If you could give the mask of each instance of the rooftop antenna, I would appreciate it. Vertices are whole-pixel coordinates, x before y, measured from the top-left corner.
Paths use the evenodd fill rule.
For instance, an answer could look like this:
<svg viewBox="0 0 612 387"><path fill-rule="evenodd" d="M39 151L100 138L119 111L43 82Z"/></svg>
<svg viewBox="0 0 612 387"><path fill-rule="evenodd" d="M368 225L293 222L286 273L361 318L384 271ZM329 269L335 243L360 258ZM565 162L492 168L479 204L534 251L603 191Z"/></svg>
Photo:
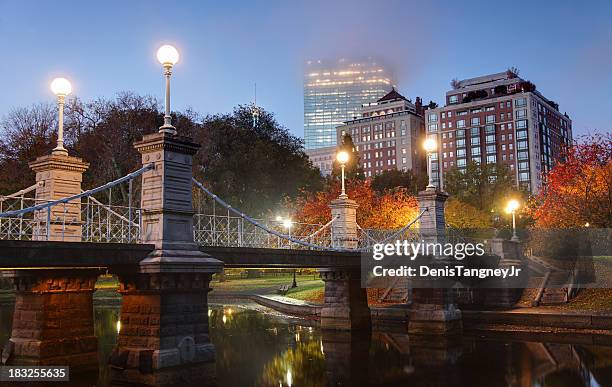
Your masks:
<svg viewBox="0 0 612 387"><path fill-rule="evenodd" d="M252 124L253 128L257 127L259 123L260 111L258 106L257 105L257 87L255 82L254 87L254 102L252 108Z"/></svg>

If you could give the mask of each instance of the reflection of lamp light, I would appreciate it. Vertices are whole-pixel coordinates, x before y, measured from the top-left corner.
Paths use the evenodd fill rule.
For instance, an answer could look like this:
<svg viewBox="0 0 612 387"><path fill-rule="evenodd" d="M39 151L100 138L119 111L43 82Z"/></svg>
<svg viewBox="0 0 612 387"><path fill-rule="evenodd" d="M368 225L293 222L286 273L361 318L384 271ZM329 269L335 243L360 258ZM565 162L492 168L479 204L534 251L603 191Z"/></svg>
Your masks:
<svg viewBox="0 0 612 387"><path fill-rule="evenodd" d="M222 316L222 321L224 325L227 321L227 318L225 314Z"/></svg>
<svg viewBox="0 0 612 387"><path fill-rule="evenodd" d="M119 335L121 328L121 321L119 320L117 320L116 325L116 330Z"/></svg>
<svg viewBox="0 0 612 387"><path fill-rule="evenodd" d="M320 342L320 348L321 354L324 354L324 349L322 339Z"/></svg>
<svg viewBox="0 0 612 387"><path fill-rule="evenodd" d="M588 222L586 222L585 225L585 227L588 227L586 228L590 227L590 223Z"/></svg>
<svg viewBox="0 0 612 387"><path fill-rule="evenodd" d="M292 386L293 382L292 374L290 369L288 369L287 372L286 377L287 385L290 387Z"/></svg>
<svg viewBox="0 0 612 387"><path fill-rule="evenodd" d="M275 219L277 222L282 222L283 218L281 217L283 216L277 215Z"/></svg>

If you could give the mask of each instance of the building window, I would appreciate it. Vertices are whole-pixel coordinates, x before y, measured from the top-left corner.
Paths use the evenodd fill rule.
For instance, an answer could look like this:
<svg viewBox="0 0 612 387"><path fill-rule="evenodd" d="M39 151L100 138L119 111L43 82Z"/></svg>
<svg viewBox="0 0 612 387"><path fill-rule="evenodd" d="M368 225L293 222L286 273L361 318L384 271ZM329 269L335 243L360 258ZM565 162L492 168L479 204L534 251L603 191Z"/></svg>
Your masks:
<svg viewBox="0 0 612 387"><path fill-rule="evenodd" d="M494 123L495 121L495 115L487 115L486 118L486 123Z"/></svg>
<svg viewBox="0 0 612 387"><path fill-rule="evenodd" d="M520 121L516 121L516 129L523 129L527 128L527 121L525 120L518 120Z"/></svg>
<svg viewBox="0 0 612 387"><path fill-rule="evenodd" d="M517 141L517 149L520 150L524 150L528 148L528 144L527 141Z"/></svg>
<svg viewBox="0 0 612 387"><path fill-rule="evenodd" d="M488 154L492 154L496 153L496 146L494 145L487 145L486 148L486 150Z"/></svg>
<svg viewBox="0 0 612 387"><path fill-rule="evenodd" d="M516 108L521 107L523 107L527 105L527 103L526 98L519 98L514 101L514 104Z"/></svg>
<svg viewBox="0 0 612 387"><path fill-rule="evenodd" d="M463 120L458 120L456 123L457 126L455 127L460 128L464 128L465 126L465 120L461 119Z"/></svg>
<svg viewBox="0 0 612 387"><path fill-rule="evenodd" d="M480 129L478 127L474 127L470 129L470 133L472 137L475 136L479 136L480 134Z"/></svg>
<svg viewBox="0 0 612 387"><path fill-rule="evenodd" d="M458 139L456 142L456 147L459 148L465 148L466 144L465 142L465 138L461 138L463 139Z"/></svg>
<svg viewBox="0 0 612 387"><path fill-rule="evenodd" d="M438 129L438 124L429 124L428 127L428 131L431 132L436 132Z"/></svg>
<svg viewBox="0 0 612 387"><path fill-rule="evenodd" d="M450 104L454 104L458 103L458 95L453 95L449 97L449 102Z"/></svg>
<svg viewBox="0 0 612 387"><path fill-rule="evenodd" d="M470 142L472 146L479 146L480 144L480 137L471 137Z"/></svg>
<svg viewBox="0 0 612 387"><path fill-rule="evenodd" d="M457 149L456 153L457 157L465 157L466 155L466 150L464 149Z"/></svg>
<svg viewBox="0 0 612 387"><path fill-rule="evenodd" d="M496 163L496 155L488 155L487 154L486 159L487 164L492 164Z"/></svg>
<svg viewBox="0 0 612 387"><path fill-rule="evenodd" d="M518 159L521 160L527 160L528 158L528 151L518 151L517 154Z"/></svg>
<svg viewBox="0 0 612 387"><path fill-rule="evenodd" d="M460 168L465 168L466 166L466 159L458 159L457 162L457 167Z"/></svg>
<svg viewBox="0 0 612 387"><path fill-rule="evenodd" d="M489 144L495 143L495 135L487 135L486 138L486 143Z"/></svg>
<svg viewBox="0 0 612 387"><path fill-rule="evenodd" d="M456 131L456 137L459 138L464 138L465 136L465 130L461 129Z"/></svg>
<svg viewBox="0 0 612 387"><path fill-rule="evenodd" d="M429 122L437 122L438 120L438 116L436 115L438 114L432 113L428 115L428 118Z"/></svg>
<svg viewBox="0 0 612 387"><path fill-rule="evenodd" d="M529 179L529 173L527 172L520 172L519 175L519 181L528 181Z"/></svg>
<svg viewBox="0 0 612 387"><path fill-rule="evenodd" d="M515 112L517 121L519 119L521 119L526 118L527 114L526 113L526 109L520 109Z"/></svg>
<svg viewBox="0 0 612 387"><path fill-rule="evenodd" d="M490 124L485 126L485 133L488 134L495 134L495 125L492 125Z"/></svg>
<svg viewBox="0 0 612 387"><path fill-rule="evenodd" d="M526 139L527 137L527 131L525 130L517 130L516 134L516 138L519 139Z"/></svg>
<svg viewBox="0 0 612 387"><path fill-rule="evenodd" d="M471 120L471 125L475 126L476 125L480 125L480 118L478 117L472 117Z"/></svg>
<svg viewBox="0 0 612 387"><path fill-rule="evenodd" d="M479 156L481 155L481 151L480 147L475 147L471 148L471 155L474 156Z"/></svg>

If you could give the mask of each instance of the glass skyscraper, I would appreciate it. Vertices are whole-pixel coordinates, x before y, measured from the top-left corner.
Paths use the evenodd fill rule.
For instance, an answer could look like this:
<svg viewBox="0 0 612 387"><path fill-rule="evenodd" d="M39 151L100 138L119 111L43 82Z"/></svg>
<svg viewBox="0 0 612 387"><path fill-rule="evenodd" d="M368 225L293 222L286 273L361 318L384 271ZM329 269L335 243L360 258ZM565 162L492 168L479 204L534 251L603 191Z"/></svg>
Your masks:
<svg viewBox="0 0 612 387"><path fill-rule="evenodd" d="M304 79L304 127L305 149L313 149L336 145L336 127L360 114L362 104L374 102L389 92L394 84L391 73L386 68L370 58L366 60L354 61L343 59L334 62L318 61L307 61Z"/></svg>

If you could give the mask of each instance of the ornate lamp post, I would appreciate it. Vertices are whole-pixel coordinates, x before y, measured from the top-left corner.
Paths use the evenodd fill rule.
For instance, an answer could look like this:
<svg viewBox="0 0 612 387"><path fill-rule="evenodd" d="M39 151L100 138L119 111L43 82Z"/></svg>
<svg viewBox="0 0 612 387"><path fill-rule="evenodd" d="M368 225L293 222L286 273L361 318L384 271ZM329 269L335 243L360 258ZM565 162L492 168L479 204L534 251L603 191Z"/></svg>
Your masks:
<svg viewBox="0 0 612 387"><path fill-rule="evenodd" d="M339 153L338 151L336 158L339 163L340 163L341 167L341 191L340 198L344 199L348 198L345 191L345 166L347 162L348 162L350 157L348 152L344 151L340 151Z"/></svg>
<svg viewBox="0 0 612 387"><path fill-rule="evenodd" d="M176 128L172 126L171 122L170 107L170 79L173 66L179 61L179 53L172 45L162 45L157 51L157 58L164 68L164 75L166 80L165 101L165 107L164 124L159 128L159 132L163 132L172 134L176 134Z"/></svg>
<svg viewBox="0 0 612 387"><path fill-rule="evenodd" d="M66 96L71 93L72 89L70 82L64 78L55 78L52 82L50 86L53 93L57 96L58 104L58 130L57 145L52 151L53 154L68 155L68 153L64 146L63 122L63 118L65 99Z"/></svg>
<svg viewBox="0 0 612 387"><path fill-rule="evenodd" d="M512 214L512 221L513 235L511 239L513 241L519 241L519 239L516 232L516 220L515 216L516 212L520 205L518 201L514 199L511 199L507 204L506 211L507 213Z"/></svg>
<svg viewBox="0 0 612 387"><path fill-rule="evenodd" d="M437 148L437 144L435 139L431 138L428 138L424 141L423 146L427 154L428 161L427 166L428 177L429 181L428 185L425 189L434 189L436 188L433 183L432 168L432 156L434 152L435 152Z"/></svg>

